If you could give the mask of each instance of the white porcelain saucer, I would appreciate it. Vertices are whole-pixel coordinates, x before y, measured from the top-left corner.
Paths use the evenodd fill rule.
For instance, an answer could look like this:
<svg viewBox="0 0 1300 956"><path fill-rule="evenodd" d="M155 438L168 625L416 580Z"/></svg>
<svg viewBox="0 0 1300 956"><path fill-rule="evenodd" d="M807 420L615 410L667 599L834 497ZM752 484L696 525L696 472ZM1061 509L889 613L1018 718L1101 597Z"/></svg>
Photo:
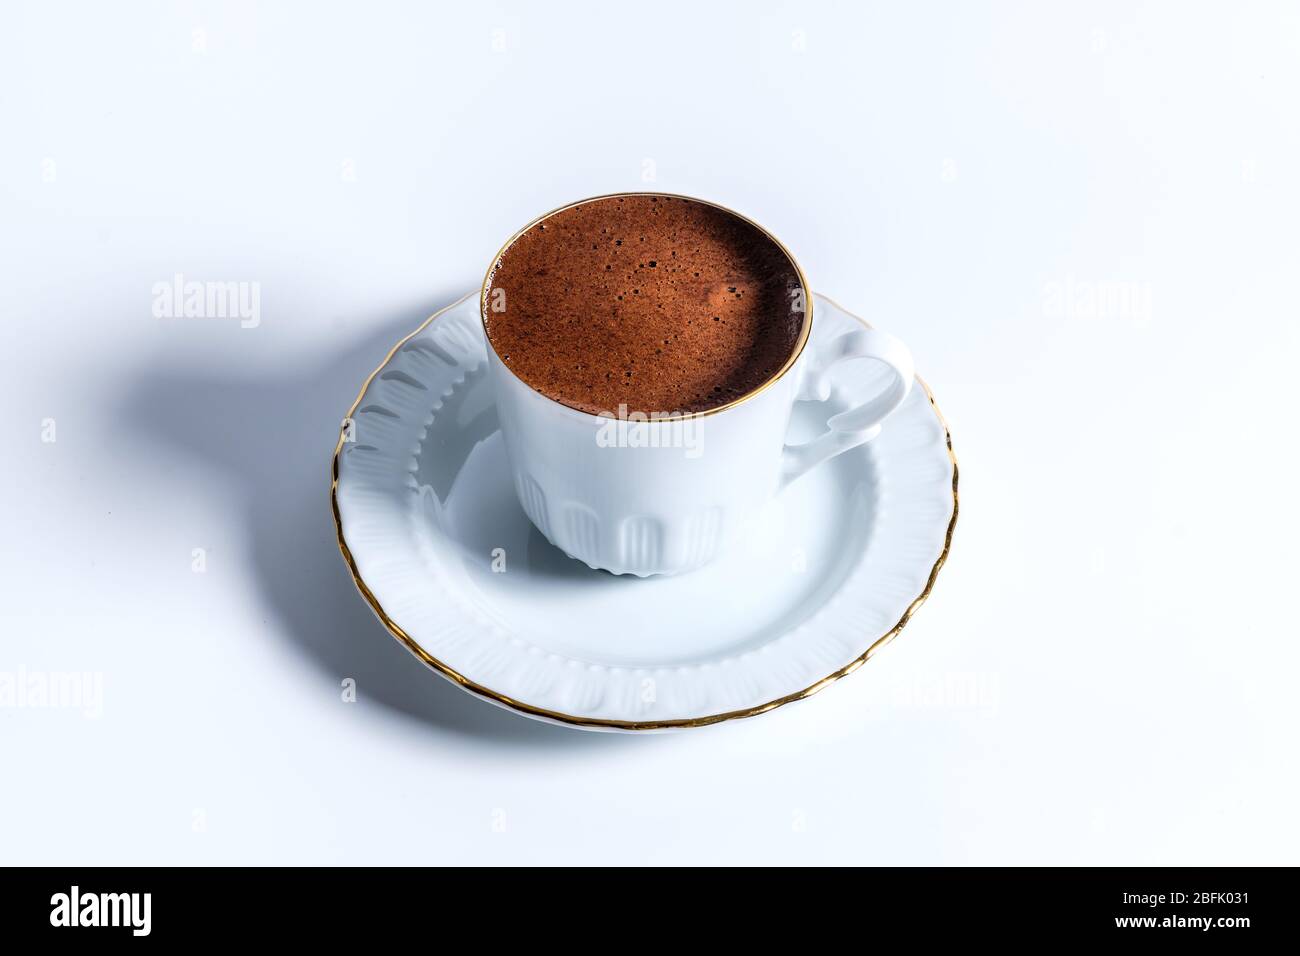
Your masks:
<svg viewBox="0 0 1300 956"><path fill-rule="evenodd" d="M349 415L334 457L333 504L340 548L359 589L386 627L425 664L471 693L531 717L589 729L640 731L699 726L762 713L812 694L852 671L897 634L928 595L948 551L957 515L957 468L946 426L923 382L886 424L880 437L807 474L773 499L740 546L701 570L675 577L642 579L596 571L556 550L527 520L514 495L486 373L486 354L476 295L471 294L433 316L399 344L365 384ZM827 341L863 321L818 295L811 346ZM848 363L828 402L846 408L875 388L868 363ZM821 403L799 403L793 414L794 441L820 433L830 411Z"/></svg>

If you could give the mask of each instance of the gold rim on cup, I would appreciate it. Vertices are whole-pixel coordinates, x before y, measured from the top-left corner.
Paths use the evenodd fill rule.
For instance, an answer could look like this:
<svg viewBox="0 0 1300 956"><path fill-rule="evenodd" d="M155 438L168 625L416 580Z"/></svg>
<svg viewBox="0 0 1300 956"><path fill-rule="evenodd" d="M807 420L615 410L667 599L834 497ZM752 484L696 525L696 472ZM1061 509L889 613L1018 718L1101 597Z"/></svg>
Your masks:
<svg viewBox="0 0 1300 956"><path fill-rule="evenodd" d="M724 404L697 412L677 413L655 419L655 423L676 421L720 413L751 399L779 380L796 364L810 337L813 315L813 298L804 272L790 250L766 228L752 219L730 208L711 201L680 194L644 191L603 194L578 200L552 210L536 218L517 231L502 245L489 265L480 289L480 319L488 347L501 358L487 330L487 300L490 283L506 251L523 235L560 213L579 206L607 199L641 197L680 200L714 208L752 226L785 256L797 275L805 304L804 317L796 345L785 363L769 378L744 394ZM523 384L549 401L580 414L589 414L546 395L521 378L502 360L502 365Z"/></svg>

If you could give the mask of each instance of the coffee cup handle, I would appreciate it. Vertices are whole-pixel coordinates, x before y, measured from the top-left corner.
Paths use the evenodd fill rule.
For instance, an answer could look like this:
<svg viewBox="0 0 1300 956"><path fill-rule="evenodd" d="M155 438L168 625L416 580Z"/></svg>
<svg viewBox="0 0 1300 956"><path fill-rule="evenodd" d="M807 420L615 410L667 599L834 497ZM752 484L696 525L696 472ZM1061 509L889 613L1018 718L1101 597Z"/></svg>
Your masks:
<svg viewBox="0 0 1300 956"><path fill-rule="evenodd" d="M825 401L831 396L830 370L839 362L859 358L873 359L889 367L893 373L891 382L884 390L861 405L831 416L827 422L827 431L810 441L784 447L781 483L783 487L824 461L876 437L880 432L882 422L899 407L909 394L914 378L914 365L910 351L900 340L889 334L875 329L860 329L840 335L821 350L812 354L802 380L798 400Z"/></svg>

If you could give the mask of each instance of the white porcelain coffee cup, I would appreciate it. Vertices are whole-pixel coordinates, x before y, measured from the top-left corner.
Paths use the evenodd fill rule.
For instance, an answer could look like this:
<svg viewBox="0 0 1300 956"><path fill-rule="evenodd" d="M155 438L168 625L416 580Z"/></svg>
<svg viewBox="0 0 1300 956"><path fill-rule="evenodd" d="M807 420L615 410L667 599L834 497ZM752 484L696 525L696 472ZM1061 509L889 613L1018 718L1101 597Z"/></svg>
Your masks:
<svg viewBox="0 0 1300 956"><path fill-rule="evenodd" d="M680 573L709 563L729 545L772 495L817 465L876 436L883 422L906 398L915 376L910 352L898 339L881 331L864 329L841 335L812 354L813 301L804 274L789 251L761 226L727 208L690 197L671 197L717 208L754 226L789 259L800 281L797 300L804 314L802 329L788 361L773 377L735 400L703 412L658 418L611 410L611 415L595 415L566 406L536 391L504 364L488 338L489 374L518 499L529 518L553 545L593 568L640 576ZM892 370L889 386L861 406L830 416L825 433L803 444L788 444L786 436L795 400L825 401L830 395L829 370L841 360L872 358ZM492 263L483 284L480 305L486 337L489 287L496 263L515 240L559 212L604 196L573 203L538 218L509 239Z"/></svg>

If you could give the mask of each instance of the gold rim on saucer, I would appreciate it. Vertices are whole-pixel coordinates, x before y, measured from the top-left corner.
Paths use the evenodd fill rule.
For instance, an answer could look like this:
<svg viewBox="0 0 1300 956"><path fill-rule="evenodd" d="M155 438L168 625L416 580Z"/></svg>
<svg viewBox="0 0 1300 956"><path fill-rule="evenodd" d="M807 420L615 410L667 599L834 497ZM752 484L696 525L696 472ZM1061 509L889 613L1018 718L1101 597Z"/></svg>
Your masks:
<svg viewBox="0 0 1300 956"><path fill-rule="evenodd" d="M930 571L923 589L910 603L898 621L886 633L875 639L863 653L839 669L801 690L753 707L699 717L650 721L628 721L583 717L537 707L498 693L459 673L430 654L390 617L362 578L344 536L338 501L339 461L347 432L341 427L332 462L331 502L339 548L355 585L386 629L426 665L474 695L529 716L571 726L626 731L647 731L701 727L726 721L756 716L793 702L808 698L856 670L897 635L929 596L939 573L948 556L959 511L958 488L958 467L949 428L928 385L917 375L916 382L922 387L944 431L947 452L953 468L952 483L953 511L947 527L941 552ZM475 293L471 293L435 313L397 343L365 381L345 417L345 422L354 416L372 382L406 343L423 331L440 316L469 299ZM871 324L825 296L834 306L869 329Z"/></svg>

